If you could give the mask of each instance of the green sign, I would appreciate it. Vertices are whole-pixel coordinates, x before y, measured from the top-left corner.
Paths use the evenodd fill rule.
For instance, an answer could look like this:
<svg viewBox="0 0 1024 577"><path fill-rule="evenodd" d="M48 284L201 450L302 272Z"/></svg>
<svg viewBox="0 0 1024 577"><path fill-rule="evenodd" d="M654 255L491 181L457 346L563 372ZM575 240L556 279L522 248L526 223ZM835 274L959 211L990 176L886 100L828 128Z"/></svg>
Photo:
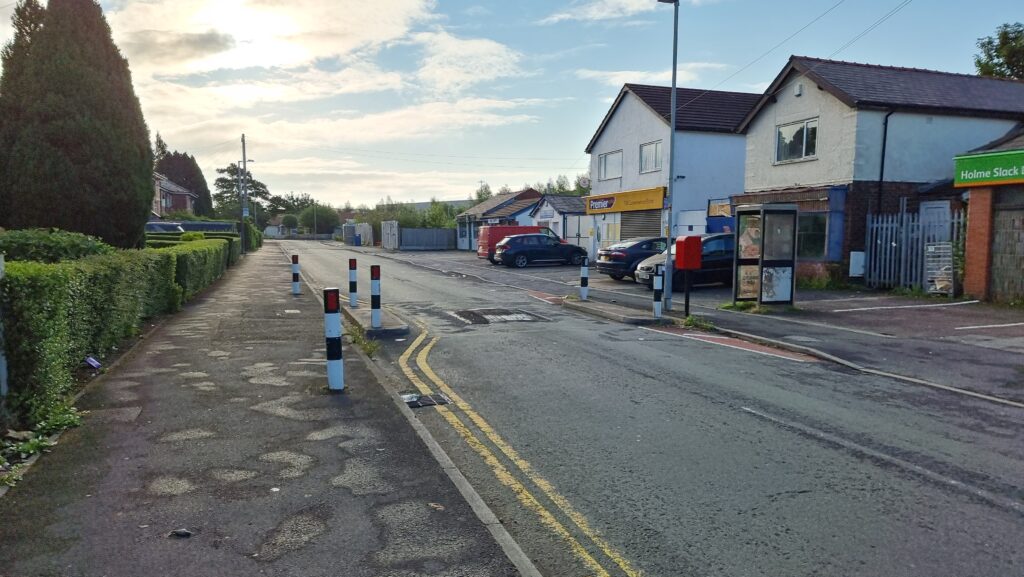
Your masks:
<svg viewBox="0 0 1024 577"><path fill-rule="evenodd" d="M984 153L973 155L959 156L955 158L955 164L954 187L970 187L1024 183L1024 150L1014 150L1012 151Z"/></svg>

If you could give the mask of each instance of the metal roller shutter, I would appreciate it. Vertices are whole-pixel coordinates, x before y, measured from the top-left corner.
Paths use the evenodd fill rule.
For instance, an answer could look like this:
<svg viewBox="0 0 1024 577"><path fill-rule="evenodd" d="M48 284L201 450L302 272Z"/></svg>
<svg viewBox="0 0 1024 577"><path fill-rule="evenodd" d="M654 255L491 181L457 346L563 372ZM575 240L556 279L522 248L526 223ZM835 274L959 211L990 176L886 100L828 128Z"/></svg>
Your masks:
<svg viewBox="0 0 1024 577"><path fill-rule="evenodd" d="M652 210L621 212L621 218L620 239L624 240L635 237L652 236L661 236L662 222L662 211L657 209Z"/></svg>

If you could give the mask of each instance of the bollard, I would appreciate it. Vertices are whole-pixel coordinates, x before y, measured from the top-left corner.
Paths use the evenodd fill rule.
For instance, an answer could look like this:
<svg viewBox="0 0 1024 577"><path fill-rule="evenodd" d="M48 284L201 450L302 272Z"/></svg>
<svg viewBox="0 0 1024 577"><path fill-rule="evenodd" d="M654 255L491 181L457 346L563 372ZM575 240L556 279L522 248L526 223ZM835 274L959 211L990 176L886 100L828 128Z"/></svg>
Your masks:
<svg viewBox="0 0 1024 577"><path fill-rule="evenodd" d="M581 266L580 277L580 297L581 301L587 301L589 290L589 261L588 257L583 257Z"/></svg>
<svg viewBox="0 0 1024 577"><path fill-rule="evenodd" d="M371 328L377 329L381 328L381 302L380 295L381 291L380 282L380 265L371 265Z"/></svg>
<svg viewBox="0 0 1024 577"><path fill-rule="evenodd" d="M300 295L300 276L299 259L298 255L291 255L292 262L291 266L292 272L292 295Z"/></svg>
<svg viewBox="0 0 1024 577"><path fill-rule="evenodd" d="M349 304L350 308L354 309L358 307L357 294L357 261L354 257L349 260Z"/></svg>
<svg viewBox="0 0 1024 577"><path fill-rule="evenodd" d="M324 313L324 324L326 348L328 387L329 391L344 391L344 371L342 347L342 324L340 310L340 292L338 288L327 288L323 290Z"/></svg>
<svg viewBox="0 0 1024 577"><path fill-rule="evenodd" d="M662 317L662 303L663 281L662 269L661 265L656 265L656 269L653 278L653 306L654 318L659 319Z"/></svg>

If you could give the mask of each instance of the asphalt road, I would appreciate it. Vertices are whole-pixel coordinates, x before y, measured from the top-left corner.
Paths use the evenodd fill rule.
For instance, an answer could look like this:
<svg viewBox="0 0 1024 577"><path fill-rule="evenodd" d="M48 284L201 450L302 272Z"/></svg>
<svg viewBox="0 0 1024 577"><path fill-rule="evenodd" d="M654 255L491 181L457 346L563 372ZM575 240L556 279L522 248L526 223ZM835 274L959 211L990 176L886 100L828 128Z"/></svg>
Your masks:
<svg viewBox="0 0 1024 577"><path fill-rule="evenodd" d="M299 254L305 274L317 285L347 286L347 258L359 257L361 288L368 289L369 264L382 264L383 303L421 327L405 341L385 343L380 362L399 380L455 393L462 402L446 416L432 408L417 413L546 576L786 575L998 576L1024 573L1024 411L887 379L852 373L826 363L772 355L598 320L569 313L509 284L538 290L551 280L530 280L534 272L481 267L488 282L458 273L442 273L324 243L280 242L284 251Z"/></svg>

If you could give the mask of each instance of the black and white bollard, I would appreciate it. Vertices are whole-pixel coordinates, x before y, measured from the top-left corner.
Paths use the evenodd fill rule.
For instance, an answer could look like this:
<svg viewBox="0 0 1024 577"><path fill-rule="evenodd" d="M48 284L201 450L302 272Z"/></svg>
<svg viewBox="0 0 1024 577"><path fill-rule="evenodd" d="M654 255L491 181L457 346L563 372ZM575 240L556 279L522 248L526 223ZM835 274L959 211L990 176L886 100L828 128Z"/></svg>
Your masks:
<svg viewBox="0 0 1024 577"><path fill-rule="evenodd" d="M656 265L656 269L653 278L653 310L654 318L659 319L662 317L663 276L661 265Z"/></svg>
<svg viewBox="0 0 1024 577"><path fill-rule="evenodd" d="M324 323L327 365L328 388L332 391L344 391L344 371L342 347L342 323L340 309L340 292L338 288L327 288L323 290L324 313Z"/></svg>
<svg viewBox="0 0 1024 577"><path fill-rule="evenodd" d="M291 266L292 274L292 295L300 295L300 276L299 259L298 255L292 255L291 258L292 262Z"/></svg>
<svg viewBox="0 0 1024 577"><path fill-rule="evenodd" d="M357 261L354 257L349 260L349 304L350 308L354 309L358 307L357 292Z"/></svg>
<svg viewBox="0 0 1024 577"><path fill-rule="evenodd" d="M380 275L380 265L371 265L371 328L376 329L381 328L381 298Z"/></svg>
<svg viewBox="0 0 1024 577"><path fill-rule="evenodd" d="M589 290L589 261L588 257L583 257L581 266L580 277L580 301L587 301Z"/></svg>

